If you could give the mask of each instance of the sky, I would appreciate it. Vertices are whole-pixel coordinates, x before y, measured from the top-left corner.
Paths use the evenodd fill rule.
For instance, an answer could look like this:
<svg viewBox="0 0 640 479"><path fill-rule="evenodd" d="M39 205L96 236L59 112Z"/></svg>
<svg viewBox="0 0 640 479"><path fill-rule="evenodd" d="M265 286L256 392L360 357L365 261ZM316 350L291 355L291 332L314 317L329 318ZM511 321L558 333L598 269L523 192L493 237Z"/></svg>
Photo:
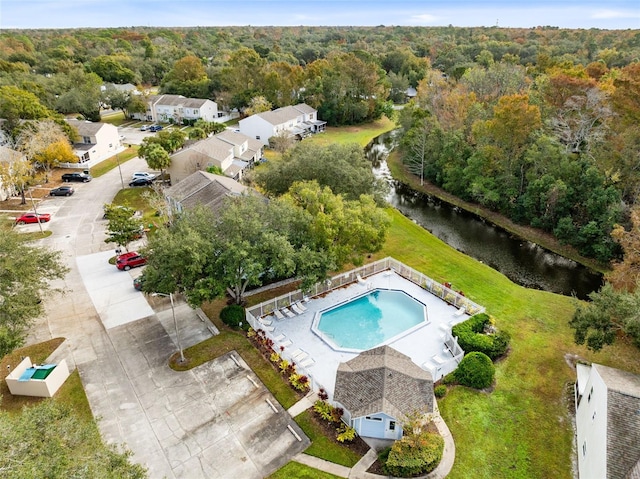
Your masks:
<svg viewBox="0 0 640 479"><path fill-rule="evenodd" d="M255 0L249 1L235 0L0 0L0 29L129 27L134 26L164 27L199 26L236 26L240 25L265 26L375 26L379 25L428 26L483 26L522 27L551 26L563 28L640 29L640 0L369 0Z"/></svg>

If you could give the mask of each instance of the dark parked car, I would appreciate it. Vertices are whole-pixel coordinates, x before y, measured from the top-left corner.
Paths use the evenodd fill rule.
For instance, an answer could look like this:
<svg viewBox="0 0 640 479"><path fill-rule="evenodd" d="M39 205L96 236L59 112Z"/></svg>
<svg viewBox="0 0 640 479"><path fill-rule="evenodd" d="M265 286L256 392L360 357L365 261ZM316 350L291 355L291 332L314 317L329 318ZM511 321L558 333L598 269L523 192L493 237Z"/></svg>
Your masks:
<svg viewBox="0 0 640 479"><path fill-rule="evenodd" d="M52 189L50 192L50 196L69 196L73 194L74 193L74 189L72 187L68 186L60 186L60 187Z"/></svg>
<svg viewBox="0 0 640 479"><path fill-rule="evenodd" d="M136 267L145 265L147 261L146 258L141 255L137 252L129 252L121 255L117 257L116 263L117 269L127 271L134 267Z"/></svg>
<svg viewBox="0 0 640 479"><path fill-rule="evenodd" d="M153 179L143 178L137 178L132 181L129 184L130 187L145 186L149 186L153 184Z"/></svg>
<svg viewBox="0 0 640 479"><path fill-rule="evenodd" d="M15 222L20 225L26 224L37 223L39 222L42 223L50 221L50 214L43 214L27 213L15 219Z"/></svg>
<svg viewBox="0 0 640 479"><path fill-rule="evenodd" d="M92 180L92 176L85 173L76 172L72 173L67 173L62 175L62 180L65 182L72 182L70 181L79 182L88 182Z"/></svg>
<svg viewBox="0 0 640 479"><path fill-rule="evenodd" d="M133 285L136 290L141 291L142 291L143 286L144 282L144 276L137 276L133 281Z"/></svg>
<svg viewBox="0 0 640 479"><path fill-rule="evenodd" d="M149 127L149 131L154 132L160 131L164 128L160 125L152 125Z"/></svg>

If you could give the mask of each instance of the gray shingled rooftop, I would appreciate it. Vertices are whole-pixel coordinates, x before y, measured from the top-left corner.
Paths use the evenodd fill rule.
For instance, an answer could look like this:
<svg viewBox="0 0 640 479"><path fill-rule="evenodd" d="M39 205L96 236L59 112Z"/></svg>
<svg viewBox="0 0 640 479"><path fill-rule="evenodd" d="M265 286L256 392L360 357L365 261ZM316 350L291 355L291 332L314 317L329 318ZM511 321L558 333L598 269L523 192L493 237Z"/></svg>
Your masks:
<svg viewBox="0 0 640 479"><path fill-rule="evenodd" d="M339 365L336 376L334 399L339 402L350 412L353 418L381 412L395 418L400 419L415 412L433 412L433 380L431 374L418 366L407 356L389 346L385 345L361 353L353 359Z"/></svg>

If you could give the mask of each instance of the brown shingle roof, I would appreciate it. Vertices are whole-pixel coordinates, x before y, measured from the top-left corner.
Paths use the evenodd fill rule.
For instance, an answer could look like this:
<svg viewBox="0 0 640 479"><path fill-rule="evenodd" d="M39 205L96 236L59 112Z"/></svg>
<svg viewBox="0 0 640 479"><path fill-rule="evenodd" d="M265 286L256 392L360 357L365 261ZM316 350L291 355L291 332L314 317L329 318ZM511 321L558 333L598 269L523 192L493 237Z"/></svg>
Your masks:
<svg viewBox="0 0 640 479"><path fill-rule="evenodd" d="M418 411L433 412L433 380L431 374L418 366L407 356L388 346L381 346L364 352L347 362L339 365L336 377L334 399L342 404L354 418L381 412L398 419Z"/></svg>
<svg viewBox="0 0 640 479"><path fill-rule="evenodd" d="M165 196L181 204L183 208L188 209L198 205L202 205L210 208L215 212L219 211L223 206L226 198L244 193L248 188L232 179L222 176L216 175L203 171L197 171L177 184L165 190Z"/></svg>
<svg viewBox="0 0 640 479"><path fill-rule="evenodd" d="M597 371L607 388L607 478L616 478L623 479L630 477L640 460L640 375L594 363L592 365Z"/></svg>

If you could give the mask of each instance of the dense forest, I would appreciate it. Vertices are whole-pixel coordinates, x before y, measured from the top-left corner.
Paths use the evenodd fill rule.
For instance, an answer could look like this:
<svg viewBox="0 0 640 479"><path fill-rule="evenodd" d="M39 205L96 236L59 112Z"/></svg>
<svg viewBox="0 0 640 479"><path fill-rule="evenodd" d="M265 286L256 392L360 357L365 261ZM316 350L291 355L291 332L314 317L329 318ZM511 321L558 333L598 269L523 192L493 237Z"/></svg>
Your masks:
<svg viewBox="0 0 640 479"><path fill-rule="evenodd" d="M58 119L60 114L76 114L97 121L102 104L131 113L145 108L140 96L99 87L105 83L134 83L144 92L150 86L158 87L160 92L215 99L220 108L254 111L304 102L318 109L319 117L332 125L357 124L392 114L392 104L407 102L406 92L410 86L417 92L398 117L404 134L401 144L404 160L415 174L465 199L484 205L520 222L552 232L558 239L576 247L582 254L605 262L621 258L622 250L611 234L616 224L626 225L637 200L640 178L640 31L568 30L547 27L531 28L379 27L310 27L136 28L4 31L0 36L0 113L7 138L18 135L20 120Z"/></svg>

